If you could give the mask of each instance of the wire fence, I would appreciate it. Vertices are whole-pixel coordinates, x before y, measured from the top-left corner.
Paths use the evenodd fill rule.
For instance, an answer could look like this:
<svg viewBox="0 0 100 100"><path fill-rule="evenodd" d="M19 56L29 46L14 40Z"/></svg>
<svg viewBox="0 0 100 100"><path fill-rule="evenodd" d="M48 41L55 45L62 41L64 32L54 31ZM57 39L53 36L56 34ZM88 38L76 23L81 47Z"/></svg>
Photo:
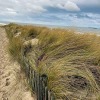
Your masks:
<svg viewBox="0 0 100 100"><path fill-rule="evenodd" d="M27 58L25 57L23 57L25 65L24 64L24 69L27 79L28 82L33 92L35 92L37 97L37 100L55 100L53 93L49 90L48 89L47 85L48 79L47 75L43 74L44 75L41 75L35 71L34 70L29 64L29 62Z"/></svg>

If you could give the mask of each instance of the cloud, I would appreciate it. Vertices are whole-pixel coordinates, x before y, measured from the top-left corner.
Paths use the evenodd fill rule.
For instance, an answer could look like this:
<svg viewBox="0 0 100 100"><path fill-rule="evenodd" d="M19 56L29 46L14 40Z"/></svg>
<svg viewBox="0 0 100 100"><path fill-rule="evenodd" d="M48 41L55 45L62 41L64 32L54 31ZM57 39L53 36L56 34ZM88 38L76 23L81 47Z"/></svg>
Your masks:
<svg viewBox="0 0 100 100"><path fill-rule="evenodd" d="M91 25L91 24L95 26L96 25L100 26L100 10L99 12L100 6L100 0L0 0L0 20L14 21L36 23L45 23L49 24L64 25L77 25L77 23L82 26L83 24L83 26L87 25L87 26Z"/></svg>
<svg viewBox="0 0 100 100"><path fill-rule="evenodd" d="M5 14L9 13L16 14L18 12L20 14L32 13L36 14L34 13L39 13L47 11L46 10L42 5L35 2L33 2L38 0L13 0L15 1L11 0L7 0L9 1L4 0L2 1L0 0L1 4L0 2L0 12L3 12Z"/></svg>
<svg viewBox="0 0 100 100"><path fill-rule="evenodd" d="M56 5L58 6L58 8L64 9L68 11L80 11L80 8L74 3L70 1L67 1L64 5L60 4Z"/></svg>
<svg viewBox="0 0 100 100"><path fill-rule="evenodd" d="M75 3L68 1L64 6L65 9L71 11L80 11L80 9Z"/></svg>
<svg viewBox="0 0 100 100"><path fill-rule="evenodd" d="M27 11L25 12L36 13L34 14L38 13L41 13L47 11L47 10L40 6L36 5L32 6L34 5L28 5L31 6L26 8Z"/></svg>
<svg viewBox="0 0 100 100"><path fill-rule="evenodd" d="M0 15L7 16L16 16L17 14L17 12L15 10L10 8L7 8L5 9L1 11L0 10Z"/></svg>
<svg viewBox="0 0 100 100"><path fill-rule="evenodd" d="M6 10L4 14L6 14L17 15L17 12L15 10L10 8L6 8Z"/></svg>

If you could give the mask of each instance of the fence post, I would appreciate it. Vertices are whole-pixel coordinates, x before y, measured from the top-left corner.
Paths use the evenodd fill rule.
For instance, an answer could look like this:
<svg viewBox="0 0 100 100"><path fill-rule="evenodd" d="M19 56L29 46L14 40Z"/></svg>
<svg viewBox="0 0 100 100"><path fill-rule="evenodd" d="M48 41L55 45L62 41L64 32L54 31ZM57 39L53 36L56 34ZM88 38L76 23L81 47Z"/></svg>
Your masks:
<svg viewBox="0 0 100 100"><path fill-rule="evenodd" d="M43 100L48 100L48 93L47 84L48 78L46 74L44 74L40 77L42 78L42 82L43 90L42 94L43 96Z"/></svg>
<svg viewBox="0 0 100 100"><path fill-rule="evenodd" d="M55 100L54 96L53 96L51 91L49 91L47 86L48 78L46 74L42 74L40 77L40 74L39 74L32 69L27 58L23 56L23 59L25 63L25 67L24 65L25 69L25 73L27 77L28 82L30 85L33 91L35 91L35 92L37 96L37 100Z"/></svg>
<svg viewBox="0 0 100 100"><path fill-rule="evenodd" d="M34 77L34 70L32 70L32 90L34 91L35 86L34 85L34 80L35 82Z"/></svg>
<svg viewBox="0 0 100 100"><path fill-rule="evenodd" d="M37 74L37 100L41 100L40 97L40 82L39 84L40 80L39 74Z"/></svg>
<svg viewBox="0 0 100 100"><path fill-rule="evenodd" d="M48 89L46 85L45 90L45 100L48 100Z"/></svg>

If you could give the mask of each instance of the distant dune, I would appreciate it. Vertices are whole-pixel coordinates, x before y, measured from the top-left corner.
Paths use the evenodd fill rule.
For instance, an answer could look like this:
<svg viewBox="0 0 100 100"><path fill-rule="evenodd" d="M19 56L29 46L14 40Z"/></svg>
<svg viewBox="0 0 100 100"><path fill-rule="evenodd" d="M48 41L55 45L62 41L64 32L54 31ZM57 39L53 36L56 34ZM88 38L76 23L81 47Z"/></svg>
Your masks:
<svg viewBox="0 0 100 100"><path fill-rule="evenodd" d="M7 25L6 23L0 23L0 26Z"/></svg>

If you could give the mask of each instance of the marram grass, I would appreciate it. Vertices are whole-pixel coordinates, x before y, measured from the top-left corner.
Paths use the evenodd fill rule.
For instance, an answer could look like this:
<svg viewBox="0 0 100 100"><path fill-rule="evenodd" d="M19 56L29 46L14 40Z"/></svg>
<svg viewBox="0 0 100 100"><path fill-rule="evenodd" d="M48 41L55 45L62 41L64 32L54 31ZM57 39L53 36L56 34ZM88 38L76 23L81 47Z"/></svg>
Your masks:
<svg viewBox="0 0 100 100"><path fill-rule="evenodd" d="M100 100L100 84L98 84L100 79L99 75L100 75L100 37L96 35L88 33L86 34L76 34L73 30L57 29L50 29L45 27L27 26L23 26L15 24L10 24L6 26L5 26L9 40L9 52L12 57L20 63L22 63L22 52L29 60L29 62L32 68L40 74L40 75L45 74L48 76L48 87L54 94L56 98L56 100ZM35 38L39 40L37 45L32 45L31 49L30 51L27 45L26 47L23 45L25 41L28 41ZM17 37L16 36L18 32L22 33ZM98 69L95 72L94 70ZM97 74L97 71L98 71L99 74Z"/></svg>

